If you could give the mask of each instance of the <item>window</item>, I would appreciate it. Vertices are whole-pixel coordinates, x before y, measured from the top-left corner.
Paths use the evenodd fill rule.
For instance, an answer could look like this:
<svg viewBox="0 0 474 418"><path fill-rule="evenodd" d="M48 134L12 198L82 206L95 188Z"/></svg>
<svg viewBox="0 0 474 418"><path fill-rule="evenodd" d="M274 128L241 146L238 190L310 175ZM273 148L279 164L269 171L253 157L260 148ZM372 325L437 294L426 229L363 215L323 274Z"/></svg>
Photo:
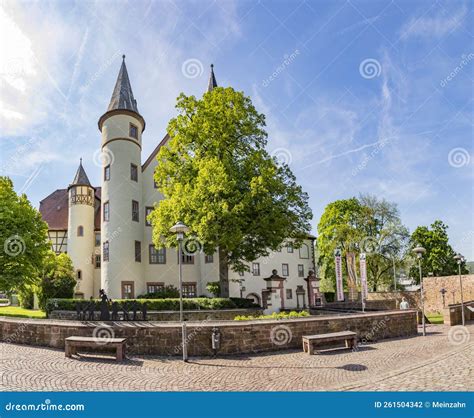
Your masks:
<svg viewBox="0 0 474 418"><path fill-rule="evenodd" d="M129 132L129 136L133 138L138 139L138 127L135 125L131 123L130 122Z"/></svg>
<svg viewBox="0 0 474 418"><path fill-rule="evenodd" d="M286 289L286 299L292 299L292 289Z"/></svg>
<svg viewBox="0 0 474 418"><path fill-rule="evenodd" d="M131 164L131 180L134 181L138 182L138 170L137 165L133 164Z"/></svg>
<svg viewBox="0 0 474 418"><path fill-rule="evenodd" d="M122 299L130 299L134 298L134 282L122 282Z"/></svg>
<svg viewBox="0 0 474 418"><path fill-rule="evenodd" d="M99 255L95 255L95 268L97 269L101 267L101 258L100 253Z"/></svg>
<svg viewBox="0 0 474 418"><path fill-rule="evenodd" d="M105 202L103 206L103 221L109 221L110 217L110 215L109 202Z"/></svg>
<svg viewBox="0 0 474 418"><path fill-rule="evenodd" d="M103 244L103 260L104 262L109 261L109 241L105 241Z"/></svg>
<svg viewBox="0 0 474 418"><path fill-rule="evenodd" d="M83 237L84 235L84 230L83 226L78 226L77 231L77 236L79 237Z"/></svg>
<svg viewBox="0 0 474 418"><path fill-rule="evenodd" d="M299 250L299 257L303 259L308 259L309 257L309 249L307 245L303 243Z"/></svg>
<svg viewBox="0 0 474 418"><path fill-rule="evenodd" d="M196 297L197 296L196 283L183 283L182 290L183 288L183 297L190 298Z"/></svg>
<svg viewBox="0 0 474 418"><path fill-rule="evenodd" d="M96 232L95 235L95 246L98 247L100 246L101 240L101 236L100 232Z"/></svg>
<svg viewBox="0 0 474 418"><path fill-rule="evenodd" d="M153 210L153 207L146 207L145 210L145 225L148 226L152 226L151 222L148 219L148 215L150 215Z"/></svg>
<svg viewBox="0 0 474 418"><path fill-rule="evenodd" d="M290 243L288 244L287 245L287 252L289 253L293 253L294 251L293 245Z"/></svg>
<svg viewBox="0 0 474 418"><path fill-rule="evenodd" d="M139 220L139 205L138 201L136 201L132 200L132 221L134 221L138 222Z"/></svg>
<svg viewBox="0 0 474 418"><path fill-rule="evenodd" d="M304 277L304 265L302 264L298 264L298 277Z"/></svg>
<svg viewBox="0 0 474 418"><path fill-rule="evenodd" d="M147 285L147 293L155 293L163 290L164 288L164 283L148 282Z"/></svg>
<svg viewBox="0 0 474 418"><path fill-rule="evenodd" d="M81 280L82 278L82 274L81 270L77 270L76 274L77 280Z"/></svg>
<svg viewBox="0 0 474 418"><path fill-rule="evenodd" d="M258 263L252 263L252 274L255 276L259 276L260 274L260 264Z"/></svg>
<svg viewBox="0 0 474 418"><path fill-rule="evenodd" d="M108 166L104 167L104 181L109 181L110 179L110 165L106 165Z"/></svg>
<svg viewBox="0 0 474 418"><path fill-rule="evenodd" d="M158 185L156 181L154 179L153 184L155 189L159 188L158 187Z"/></svg>
<svg viewBox="0 0 474 418"><path fill-rule="evenodd" d="M141 262L141 242L139 241L135 241L135 261L137 262Z"/></svg>
<svg viewBox="0 0 474 418"><path fill-rule="evenodd" d="M182 252L182 264L194 264L194 256L192 255L184 254L186 253Z"/></svg>
<svg viewBox="0 0 474 418"><path fill-rule="evenodd" d="M213 263L214 259L213 261L213 255L205 255L205 263Z"/></svg>
<svg viewBox="0 0 474 418"><path fill-rule="evenodd" d="M283 263L282 266L282 276L289 276L289 268L288 264Z"/></svg>
<svg viewBox="0 0 474 418"><path fill-rule="evenodd" d="M158 248L158 249L152 244L150 245L149 246L149 264L166 264L166 248Z"/></svg>

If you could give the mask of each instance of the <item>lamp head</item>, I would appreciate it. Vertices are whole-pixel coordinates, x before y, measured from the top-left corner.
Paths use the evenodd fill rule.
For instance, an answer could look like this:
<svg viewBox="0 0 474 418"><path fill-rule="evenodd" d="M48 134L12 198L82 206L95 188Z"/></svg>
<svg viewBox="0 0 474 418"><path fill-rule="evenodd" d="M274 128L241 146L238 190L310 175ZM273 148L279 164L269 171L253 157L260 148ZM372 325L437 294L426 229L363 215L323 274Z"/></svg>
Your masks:
<svg viewBox="0 0 474 418"><path fill-rule="evenodd" d="M424 253L426 252L426 249L419 245L412 250L415 254L416 254L417 258L422 258Z"/></svg>
<svg viewBox="0 0 474 418"><path fill-rule="evenodd" d="M174 226L170 228L170 232L178 234L177 235L178 240L182 240L184 238L184 234L185 234L189 231L189 227L183 223L184 222L178 221Z"/></svg>
<svg viewBox="0 0 474 418"><path fill-rule="evenodd" d="M464 261L464 257L459 253L457 253L454 257L453 256L454 260L456 260L457 264L459 264L459 265Z"/></svg>

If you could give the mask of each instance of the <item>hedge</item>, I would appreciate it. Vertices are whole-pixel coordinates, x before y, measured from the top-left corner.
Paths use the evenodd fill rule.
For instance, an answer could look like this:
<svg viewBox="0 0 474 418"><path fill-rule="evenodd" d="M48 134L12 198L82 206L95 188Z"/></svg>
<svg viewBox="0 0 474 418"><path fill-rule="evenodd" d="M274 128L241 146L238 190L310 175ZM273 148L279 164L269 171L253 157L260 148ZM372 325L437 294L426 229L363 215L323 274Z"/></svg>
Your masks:
<svg viewBox="0 0 474 418"><path fill-rule="evenodd" d="M301 311L299 312L293 311L289 312L281 312L277 313L275 312L269 315L251 316L238 315L233 319L239 321L244 320L253 320L276 319L278 320L283 319L290 319L311 316L307 311Z"/></svg>
<svg viewBox="0 0 474 418"><path fill-rule="evenodd" d="M248 299L234 298L185 298L183 301L183 308L186 310L211 310L249 308L255 308L260 307ZM131 304L137 301L139 309L146 302L148 311L179 311L179 298L168 298L166 299L116 299L113 301L121 304L126 303ZM88 304L91 300L79 299L49 299L46 305L46 312L51 312L54 310L76 311L76 303ZM100 300L93 300L97 305L97 310L99 310Z"/></svg>

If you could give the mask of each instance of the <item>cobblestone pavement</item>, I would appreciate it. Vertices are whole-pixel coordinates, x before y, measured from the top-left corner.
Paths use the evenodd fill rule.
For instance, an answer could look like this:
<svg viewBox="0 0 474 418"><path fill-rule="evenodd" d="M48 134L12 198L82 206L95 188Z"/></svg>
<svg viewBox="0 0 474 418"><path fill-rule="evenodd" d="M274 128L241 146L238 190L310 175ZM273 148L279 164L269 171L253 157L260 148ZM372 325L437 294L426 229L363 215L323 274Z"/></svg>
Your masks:
<svg viewBox="0 0 474 418"><path fill-rule="evenodd" d="M451 391L474 391L474 324L467 326L460 338L448 338L449 328L441 325L428 327L428 335L402 339L391 339L361 347L356 351L346 349L326 351L318 355L309 356L297 350L213 359L205 358L191 358L187 364L178 359L152 356L134 356L122 363L117 363L110 358L84 355L79 358L67 359L61 350L10 344L0 344L1 390L54 391L66 390L71 391L201 391L279 391L364 390L426 391L430 390Z"/></svg>

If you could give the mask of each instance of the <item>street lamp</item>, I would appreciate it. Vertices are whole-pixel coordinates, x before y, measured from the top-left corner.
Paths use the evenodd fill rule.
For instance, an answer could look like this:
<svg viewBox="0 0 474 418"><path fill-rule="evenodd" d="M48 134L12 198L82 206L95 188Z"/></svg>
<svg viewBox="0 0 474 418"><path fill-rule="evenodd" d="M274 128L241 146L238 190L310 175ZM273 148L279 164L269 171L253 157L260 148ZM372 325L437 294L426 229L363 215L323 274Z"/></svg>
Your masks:
<svg viewBox="0 0 474 418"><path fill-rule="evenodd" d="M454 257L458 265L459 278L461 297L462 321L462 325L465 326L465 316L464 312L463 293L462 282L461 269L461 265L464 260L464 257L459 253L457 253Z"/></svg>
<svg viewBox="0 0 474 418"><path fill-rule="evenodd" d="M418 246L413 249L413 251L416 255L418 259L419 272L420 280L420 295L421 299L422 317L422 332L423 336L426 336L425 311L424 313L424 297L423 280L422 275L421 260L423 256L423 255L426 251L425 248L421 247L422 246Z"/></svg>
<svg viewBox="0 0 474 418"><path fill-rule="evenodd" d="M185 233L189 232L189 227L184 224L183 222L179 221L174 226L170 228L170 232L176 233L178 244L178 254L179 276L179 284L180 306L180 310L179 319L181 323L182 331L182 345L183 361L186 362L188 361L187 348L187 340L186 325L183 319L183 300L182 277L182 242L184 238Z"/></svg>

